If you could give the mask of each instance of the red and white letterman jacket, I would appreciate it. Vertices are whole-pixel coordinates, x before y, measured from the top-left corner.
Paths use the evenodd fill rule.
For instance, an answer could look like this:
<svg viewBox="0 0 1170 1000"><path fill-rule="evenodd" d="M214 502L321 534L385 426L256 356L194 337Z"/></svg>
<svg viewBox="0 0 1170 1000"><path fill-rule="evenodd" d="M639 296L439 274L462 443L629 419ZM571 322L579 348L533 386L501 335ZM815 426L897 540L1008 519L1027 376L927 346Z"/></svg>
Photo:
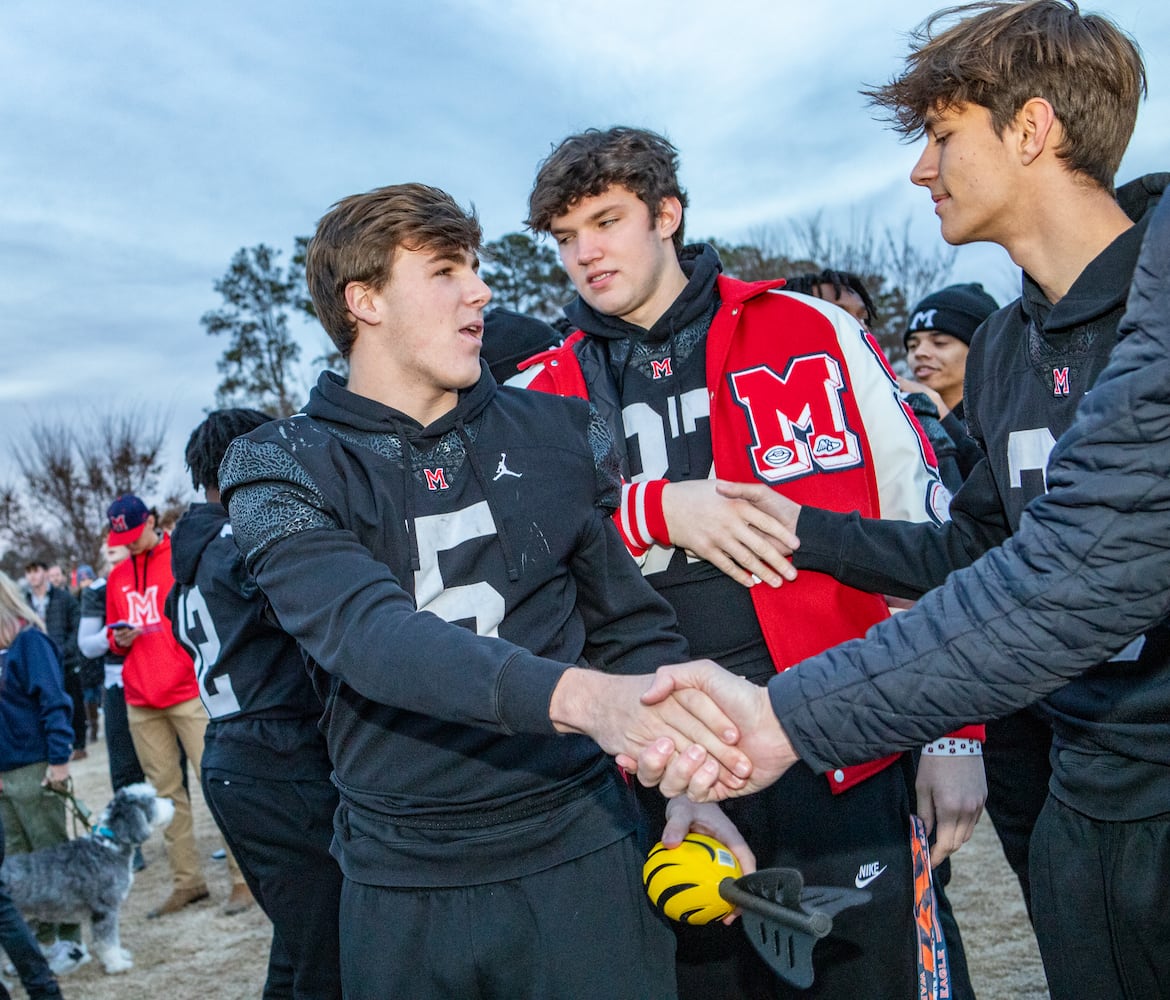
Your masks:
<svg viewBox="0 0 1170 1000"><path fill-rule="evenodd" d="M817 299L780 291L783 281L746 283L720 275L716 281L720 303L705 340L707 401L715 476L727 480L766 483L796 502L838 511L858 511L864 516L916 521L945 519L949 495L937 477L932 450L898 393L896 381L874 339L844 312ZM750 590L755 611L774 664L780 670L861 634L890 613L883 597L844 586L826 574L803 570L796 581L776 590L760 585ZM525 373L518 381L540 391L591 398L603 413L629 419L608 367L599 361L590 337L579 331L558 348L539 354L520 366ZM622 506L614 517L633 557L662 565L654 551L672 548L660 501L666 480L637 472L623 488ZM896 755L827 774L834 793L844 791L892 763ZM983 740L983 727L967 727L955 737ZM633 436L629 425L615 429L615 437Z"/></svg>

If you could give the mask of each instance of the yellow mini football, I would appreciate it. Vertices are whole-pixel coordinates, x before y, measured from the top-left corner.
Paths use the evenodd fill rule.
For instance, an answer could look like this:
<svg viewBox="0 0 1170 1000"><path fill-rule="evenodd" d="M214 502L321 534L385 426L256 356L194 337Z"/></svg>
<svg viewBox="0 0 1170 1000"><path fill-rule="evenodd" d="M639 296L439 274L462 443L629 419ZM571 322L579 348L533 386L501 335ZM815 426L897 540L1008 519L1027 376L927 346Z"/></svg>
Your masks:
<svg viewBox="0 0 1170 1000"><path fill-rule="evenodd" d="M725 877L738 878L743 874L740 865L730 850L715 839L702 834L689 833L677 848L666 849L660 841L651 849L643 870L643 881L649 897L658 910L673 920L694 925L704 924L720 919L733 911L734 907L719 894L719 885Z"/></svg>

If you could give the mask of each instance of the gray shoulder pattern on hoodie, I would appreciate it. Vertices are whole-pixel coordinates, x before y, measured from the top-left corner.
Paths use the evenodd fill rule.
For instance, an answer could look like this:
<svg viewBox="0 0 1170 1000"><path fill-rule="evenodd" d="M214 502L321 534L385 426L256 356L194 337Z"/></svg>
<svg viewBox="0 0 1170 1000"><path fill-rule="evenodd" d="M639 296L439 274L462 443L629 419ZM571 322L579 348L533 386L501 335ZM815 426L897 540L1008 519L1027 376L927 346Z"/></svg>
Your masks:
<svg viewBox="0 0 1170 1000"><path fill-rule="evenodd" d="M620 506L621 494L621 463L611 430L597 409L590 402L589 409L588 440L594 456L597 481L596 505L610 515Z"/></svg>
<svg viewBox="0 0 1170 1000"><path fill-rule="evenodd" d="M257 442L245 437L235 440L227 451L219 473L221 489L229 507L234 536L250 568L255 559L274 542L303 531L321 528L336 530L339 526L327 510L325 497L293 455L282 446L271 442Z"/></svg>
<svg viewBox="0 0 1170 1000"><path fill-rule="evenodd" d="M421 441L412 446L410 454L411 472L418 480L423 481L423 468L442 464L452 476L460 470L465 459L465 447L457 431L451 429L438 439L430 441L430 447L425 450L420 450ZM370 431L329 424L326 429L328 433L351 445L363 448L391 461L398 465L402 464L403 441L399 435L382 431ZM474 442L479 434L478 422L474 421L464 426L468 439Z"/></svg>

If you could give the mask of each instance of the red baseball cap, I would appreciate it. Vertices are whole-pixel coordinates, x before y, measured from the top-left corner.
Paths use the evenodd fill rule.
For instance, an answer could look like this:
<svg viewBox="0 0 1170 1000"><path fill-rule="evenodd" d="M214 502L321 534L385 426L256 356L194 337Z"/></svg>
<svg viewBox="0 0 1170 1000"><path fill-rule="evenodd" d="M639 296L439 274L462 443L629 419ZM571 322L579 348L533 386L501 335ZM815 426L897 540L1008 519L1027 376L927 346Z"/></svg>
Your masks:
<svg viewBox="0 0 1170 1000"><path fill-rule="evenodd" d="M143 501L132 493L118 497L110 506L107 512L110 528L108 539L108 545L129 545L138 539L145 527L146 521L150 513Z"/></svg>

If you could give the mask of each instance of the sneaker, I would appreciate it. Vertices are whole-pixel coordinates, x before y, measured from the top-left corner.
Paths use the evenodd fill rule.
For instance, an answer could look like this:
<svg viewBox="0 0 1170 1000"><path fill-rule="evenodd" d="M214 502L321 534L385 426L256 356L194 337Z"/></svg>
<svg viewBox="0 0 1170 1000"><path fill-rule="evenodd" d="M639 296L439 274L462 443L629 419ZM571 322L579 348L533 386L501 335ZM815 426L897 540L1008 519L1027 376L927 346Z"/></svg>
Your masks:
<svg viewBox="0 0 1170 1000"><path fill-rule="evenodd" d="M226 860L226 850L223 848L219 848L213 852L210 856L212 860Z"/></svg>
<svg viewBox="0 0 1170 1000"><path fill-rule="evenodd" d="M47 957L50 970L57 976L67 975L91 960L87 947L84 943L60 940L55 943Z"/></svg>
<svg viewBox="0 0 1170 1000"><path fill-rule="evenodd" d="M169 897L158 906L147 914L147 919L154 919L177 911L191 904L209 898L209 892L206 886L183 889L177 888L173 889Z"/></svg>

